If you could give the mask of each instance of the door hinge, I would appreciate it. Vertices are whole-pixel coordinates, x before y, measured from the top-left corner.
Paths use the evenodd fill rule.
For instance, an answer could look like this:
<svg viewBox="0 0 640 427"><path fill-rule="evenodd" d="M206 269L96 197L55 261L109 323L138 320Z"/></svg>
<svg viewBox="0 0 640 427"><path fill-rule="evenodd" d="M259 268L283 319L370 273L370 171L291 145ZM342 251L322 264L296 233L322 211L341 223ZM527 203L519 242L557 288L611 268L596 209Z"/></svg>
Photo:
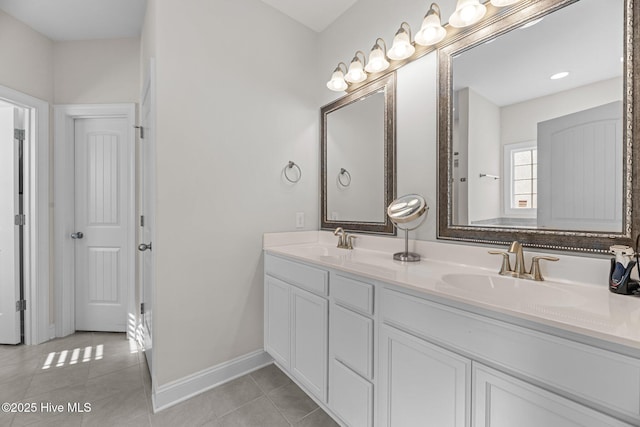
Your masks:
<svg viewBox="0 0 640 427"><path fill-rule="evenodd" d="M26 310L26 300L20 300L16 301L16 310L17 312Z"/></svg>
<svg viewBox="0 0 640 427"><path fill-rule="evenodd" d="M144 227L144 223L145 223L144 219L144 215L141 215L140 218L140 226L143 227Z"/></svg>
<svg viewBox="0 0 640 427"><path fill-rule="evenodd" d="M140 314L143 315L145 314L145 305L146 304L142 303L140 305Z"/></svg>
<svg viewBox="0 0 640 427"><path fill-rule="evenodd" d="M14 139L21 140L22 142L25 138L25 130L23 129L14 129Z"/></svg>
<svg viewBox="0 0 640 427"><path fill-rule="evenodd" d="M144 127L142 126L133 126L137 129L140 129L140 139L144 139Z"/></svg>
<svg viewBox="0 0 640 427"><path fill-rule="evenodd" d="M22 226L26 225L26 216L23 214L16 214L15 217L14 222L16 226Z"/></svg>

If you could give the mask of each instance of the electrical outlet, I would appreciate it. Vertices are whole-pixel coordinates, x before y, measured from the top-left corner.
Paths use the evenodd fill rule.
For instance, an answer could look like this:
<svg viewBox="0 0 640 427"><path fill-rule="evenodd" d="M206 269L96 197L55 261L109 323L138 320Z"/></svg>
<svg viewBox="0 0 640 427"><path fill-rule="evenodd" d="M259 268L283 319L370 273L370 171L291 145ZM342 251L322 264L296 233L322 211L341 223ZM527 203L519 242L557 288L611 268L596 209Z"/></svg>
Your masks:
<svg viewBox="0 0 640 427"><path fill-rule="evenodd" d="M304 212L297 212L296 215L296 228L304 228Z"/></svg>

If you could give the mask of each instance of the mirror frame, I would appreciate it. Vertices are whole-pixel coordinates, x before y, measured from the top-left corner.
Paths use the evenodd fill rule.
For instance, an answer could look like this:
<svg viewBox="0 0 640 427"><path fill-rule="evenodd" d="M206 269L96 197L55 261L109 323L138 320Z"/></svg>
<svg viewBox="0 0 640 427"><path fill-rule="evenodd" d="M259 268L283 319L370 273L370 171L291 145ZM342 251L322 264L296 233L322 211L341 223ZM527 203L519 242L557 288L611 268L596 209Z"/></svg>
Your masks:
<svg viewBox="0 0 640 427"><path fill-rule="evenodd" d="M635 247L635 238L640 230L640 181L638 169L640 169L640 141L636 141L636 128L640 130L640 96L635 96L640 90L640 76L636 76L636 70L640 71L640 31L633 27L640 19L640 0L623 0L624 16L624 55L623 74L624 84L623 103L624 107L623 122L623 230L619 233L561 230L546 230L500 227L486 227L452 224L453 207L452 198L452 181L453 177L452 158L452 57L489 39L504 34L530 21L546 15L580 0L526 0L513 6L504 14L498 13L480 24L470 33L439 50L438 84L439 88L438 111L439 118L438 143L438 239L502 245L518 239L525 246L549 249L599 253L606 253L610 245L619 244Z"/></svg>
<svg viewBox="0 0 640 427"><path fill-rule="evenodd" d="M396 230L386 213L387 206L395 199L396 191L396 73L392 72L359 88L321 108L321 225L321 229L330 231L340 226L346 231L362 232L376 234L396 235ZM327 115L332 112L356 102L382 89L385 99L384 128L384 162L385 166L384 177L384 206L380 206L380 211L383 215L384 221L380 222L371 222L330 220L328 214L327 191L328 187L327 166Z"/></svg>

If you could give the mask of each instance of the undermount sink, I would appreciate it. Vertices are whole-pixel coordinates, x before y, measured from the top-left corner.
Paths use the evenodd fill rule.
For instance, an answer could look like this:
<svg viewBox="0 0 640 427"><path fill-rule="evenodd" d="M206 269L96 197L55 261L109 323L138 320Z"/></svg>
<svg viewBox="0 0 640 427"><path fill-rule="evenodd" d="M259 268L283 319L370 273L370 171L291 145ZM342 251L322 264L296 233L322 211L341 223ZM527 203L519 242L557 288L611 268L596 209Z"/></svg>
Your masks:
<svg viewBox="0 0 640 427"><path fill-rule="evenodd" d="M510 277L476 274L446 274L440 279L450 288L464 292L470 297L476 299L483 299L489 301L503 301L507 300L520 302L524 305L530 305L552 307L569 307L578 305L580 301L576 296L560 288L560 285L551 286L545 283Z"/></svg>
<svg viewBox="0 0 640 427"><path fill-rule="evenodd" d="M342 259L350 254L352 250L338 248L333 246L315 245L310 245L308 246L302 246L292 247L291 251L297 254L308 256L318 257L322 259L330 260L332 259L337 260Z"/></svg>

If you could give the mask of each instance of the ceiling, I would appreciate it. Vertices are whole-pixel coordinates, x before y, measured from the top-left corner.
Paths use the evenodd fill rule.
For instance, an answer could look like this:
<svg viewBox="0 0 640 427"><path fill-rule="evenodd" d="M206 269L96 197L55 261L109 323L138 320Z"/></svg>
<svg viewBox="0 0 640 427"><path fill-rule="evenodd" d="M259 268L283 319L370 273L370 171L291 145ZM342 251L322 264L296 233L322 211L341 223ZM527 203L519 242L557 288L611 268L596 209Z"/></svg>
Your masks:
<svg viewBox="0 0 640 427"><path fill-rule="evenodd" d="M145 13L146 0L0 0L0 9L54 41L105 39L136 37L140 35ZM315 31L320 33L354 4L358 0L262 0L262 1Z"/></svg>
<svg viewBox="0 0 640 427"><path fill-rule="evenodd" d="M146 5L146 0L0 0L0 9L54 41L105 39L136 37L140 35L143 23Z"/></svg>
<svg viewBox="0 0 640 427"><path fill-rule="evenodd" d="M321 32L325 29L356 2L358 0L261 0L265 3L271 6L313 30L317 32Z"/></svg>

